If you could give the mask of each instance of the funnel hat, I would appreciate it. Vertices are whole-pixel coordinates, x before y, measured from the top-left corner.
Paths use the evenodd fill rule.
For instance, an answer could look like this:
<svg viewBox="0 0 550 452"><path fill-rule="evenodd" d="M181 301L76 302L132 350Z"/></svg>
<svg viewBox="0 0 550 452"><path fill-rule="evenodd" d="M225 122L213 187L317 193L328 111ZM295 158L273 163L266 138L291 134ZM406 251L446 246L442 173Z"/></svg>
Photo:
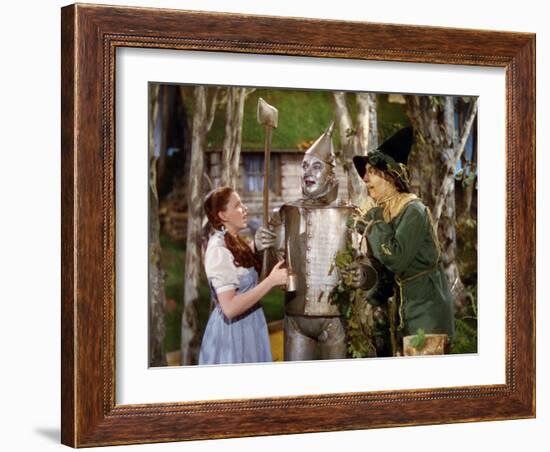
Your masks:
<svg viewBox="0 0 550 452"><path fill-rule="evenodd" d="M334 167L335 165L335 160L334 147L332 141L332 135L334 127L334 122L332 122L325 131L309 148L304 154L307 155L318 158L320 160Z"/></svg>

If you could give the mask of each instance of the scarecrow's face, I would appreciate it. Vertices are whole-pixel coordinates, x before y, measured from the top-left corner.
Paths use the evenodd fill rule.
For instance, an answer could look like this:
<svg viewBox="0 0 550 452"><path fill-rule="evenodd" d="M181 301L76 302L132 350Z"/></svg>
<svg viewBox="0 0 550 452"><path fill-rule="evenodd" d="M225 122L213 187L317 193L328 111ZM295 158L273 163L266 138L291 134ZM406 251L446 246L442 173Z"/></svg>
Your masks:
<svg viewBox="0 0 550 452"><path fill-rule="evenodd" d="M371 197L377 202L381 200L390 192L396 189L394 183L384 177L384 173L376 167L367 164L365 174L363 179L367 186L369 195Z"/></svg>
<svg viewBox="0 0 550 452"><path fill-rule="evenodd" d="M315 157L309 155L305 155L302 164L302 192L305 197L311 199L318 198L326 194L333 186L334 176L332 167L321 160Z"/></svg>

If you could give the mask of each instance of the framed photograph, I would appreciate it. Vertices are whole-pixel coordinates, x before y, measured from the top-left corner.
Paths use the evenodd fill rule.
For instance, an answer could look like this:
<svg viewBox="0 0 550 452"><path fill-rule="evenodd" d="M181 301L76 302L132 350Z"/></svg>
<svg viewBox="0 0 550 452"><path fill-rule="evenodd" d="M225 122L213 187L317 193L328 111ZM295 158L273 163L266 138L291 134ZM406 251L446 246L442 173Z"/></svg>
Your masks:
<svg viewBox="0 0 550 452"><path fill-rule="evenodd" d="M172 365L241 364L275 361L306 361L332 359L396 357L447 351L451 355L477 353L477 235L477 166L477 97L422 95L207 85L184 85L149 82L150 175L153 194L148 208L149 253L149 365L156 368ZM256 264L246 291L254 289L273 270L277 258L283 260L291 282L260 297L263 310L245 303L235 314L224 298L234 285L235 272L246 280L244 268L235 268L226 248L241 252L227 234L226 227L211 210L220 197L229 199L233 191L240 201L234 233L252 247L249 265ZM399 206L423 202L435 210L426 215L426 244L418 231L404 241L421 244L410 256L387 243L378 259L366 243L386 231L363 232L366 213L376 200L386 206L393 225L401 224L411 212ZM397 310L393 278L387 278L383 267L407 266L415 261L405 273L425 289L431 277L441 278L444 297L425 296L448 308L437 314L430 308L414 322L404 309ZM407 154L407 185L382 195L387 188L381 180L361 178L361 155L386 148L402 136L408 139L399 144ZM440 144L430 149L423 136L415 140L414 129L429 136L431 128ZM346 275L359 271L366 280L357 288ZM203 122L208 126L202 129L204 145L198 146L195 124ZM424 116L425 110L452 110L454 114ZM438 171L446 158L455 171ZM431 191L431 187L447 185L453 192ZM453 152L443 153L446 144L456 139ZM453 201L444 214L444 196ZM432 241L434 226L442 240ZM417 349L409 345L422 339L423 345ZM253 255L265 243L271 246ZM122 194L122 204L131 203ZM446 132L440 130L451 119ZM136 168L137 162L123 167ZM137 224L138 218L124 223Z"/></svg>
<svg viewBox="0 0 550 452"><path fill-rule="evenodd" d="M535 38L532 34L76 4L62 9L62 443L80 447L535 417ZM396 232L414 209L421 217L425 234ZM425 287L435 291L449 310L414 311L420 300L434 300ZM415 249L406 260L403 250Z"/></svg>

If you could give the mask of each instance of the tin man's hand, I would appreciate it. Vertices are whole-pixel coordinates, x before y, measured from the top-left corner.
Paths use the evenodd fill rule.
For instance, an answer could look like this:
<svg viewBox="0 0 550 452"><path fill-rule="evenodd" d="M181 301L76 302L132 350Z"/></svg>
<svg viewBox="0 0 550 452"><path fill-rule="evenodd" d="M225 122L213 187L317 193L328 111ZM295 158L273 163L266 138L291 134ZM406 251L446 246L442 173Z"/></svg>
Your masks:
<svg viewBox="0 0 550 452"><path fill-rule="evenodd" d="M255 245L257 251L262 251L266 249L274 246L276 240L276 236L275 232L264 226L260 226L256 232L254 239Z"/></svg>

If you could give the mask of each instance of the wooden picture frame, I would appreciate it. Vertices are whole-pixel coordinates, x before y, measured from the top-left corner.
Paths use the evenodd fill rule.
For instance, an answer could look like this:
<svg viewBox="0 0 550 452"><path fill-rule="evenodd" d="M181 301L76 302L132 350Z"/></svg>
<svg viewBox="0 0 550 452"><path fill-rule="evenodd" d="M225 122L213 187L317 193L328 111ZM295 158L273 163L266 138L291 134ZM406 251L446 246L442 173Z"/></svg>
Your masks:
<svg viewBox="0 0 550 452"><path fill-rule="evenodd" d="M531 34L228 14L76 4L62 8L62 432L62 443L77 447L387 427L535 417L535 35ZM135 47L210 51L500 67L506 69L506 321L505 384L494 385L251 399L133 405L115 404L115 127L115 52L118 47Z"/></svg>

